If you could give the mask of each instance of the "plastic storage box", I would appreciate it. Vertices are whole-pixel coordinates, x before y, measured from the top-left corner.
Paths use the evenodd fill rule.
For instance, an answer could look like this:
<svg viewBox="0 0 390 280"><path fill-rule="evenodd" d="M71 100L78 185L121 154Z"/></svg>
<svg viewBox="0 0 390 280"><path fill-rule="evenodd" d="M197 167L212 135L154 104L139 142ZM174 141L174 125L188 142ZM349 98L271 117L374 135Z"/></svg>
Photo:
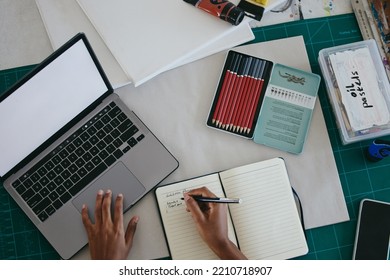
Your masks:
<svg viewBox="0 0 390 280"><path fill-rule="evenodd" d="M359 141L375 138L390 134L390 87L383 63L380 56L377 45L375 40L367 40L358 42L324 49L319 52L319 64L323 75L329 98L336 119L342 142L344 145Z"/></svg>

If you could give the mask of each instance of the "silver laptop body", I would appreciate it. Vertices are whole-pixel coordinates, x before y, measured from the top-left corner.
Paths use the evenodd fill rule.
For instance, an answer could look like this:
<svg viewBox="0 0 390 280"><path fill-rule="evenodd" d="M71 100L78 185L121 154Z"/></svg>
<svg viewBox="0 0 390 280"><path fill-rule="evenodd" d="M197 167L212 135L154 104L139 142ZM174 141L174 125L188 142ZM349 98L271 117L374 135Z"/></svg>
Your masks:
<svg viewBox="0 0 390 280"><path fill-rule="evenodd" d="M0 142L0 176L5 188L63 259L69 259L88 243L87 236L81 220L81 209L83 204L87 204L92 218L96 195L98 189L112 189L114 197L119 193L124 193L124 207L126 211L178 167L178 162L136 115L128 108L114 92L84 34L80 33L51 55L18 83L0 97L0 126L3 136Z"/></svg>

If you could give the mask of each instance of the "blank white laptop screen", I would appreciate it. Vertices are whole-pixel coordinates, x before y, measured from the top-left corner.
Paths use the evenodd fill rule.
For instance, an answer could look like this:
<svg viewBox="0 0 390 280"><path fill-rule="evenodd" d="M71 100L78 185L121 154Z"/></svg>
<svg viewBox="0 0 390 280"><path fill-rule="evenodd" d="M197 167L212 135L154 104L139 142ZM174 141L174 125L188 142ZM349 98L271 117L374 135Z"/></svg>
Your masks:
<svg viewBox="0 0 390 280"><path fill-rule="evenodd" d="M3 176L22 160L102 95L106 93L108 89L96 67L84 43L82 39L38 73L0 103L0 129L1 133L0 142L0 176ZM61 77L58 73L65 73Z"/></svg>

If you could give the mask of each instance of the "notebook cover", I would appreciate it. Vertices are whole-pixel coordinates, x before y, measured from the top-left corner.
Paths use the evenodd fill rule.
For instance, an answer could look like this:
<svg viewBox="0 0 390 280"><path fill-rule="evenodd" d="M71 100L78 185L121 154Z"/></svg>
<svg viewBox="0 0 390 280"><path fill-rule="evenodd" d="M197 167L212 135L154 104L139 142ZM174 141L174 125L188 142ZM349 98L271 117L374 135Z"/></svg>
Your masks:
<svg viewBox="0 0 390 280"><path fill-rule="evenodd" d="M257 122L253 139L256 143L265 145L285 151L297 154L302 152L304 144L310 124L318 92L321 76L294 68L279 64L275 64L273 69L271 75Z"/></svg>

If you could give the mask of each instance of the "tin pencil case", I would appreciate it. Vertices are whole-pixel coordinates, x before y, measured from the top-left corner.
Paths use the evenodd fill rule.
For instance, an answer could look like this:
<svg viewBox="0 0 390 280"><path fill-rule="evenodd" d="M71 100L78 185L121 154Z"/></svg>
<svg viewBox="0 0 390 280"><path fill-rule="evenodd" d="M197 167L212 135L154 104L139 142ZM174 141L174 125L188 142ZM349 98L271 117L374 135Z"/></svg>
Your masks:
<svg viewBox="0 0 390 280"><path fill-rule="evenodd" d="M308 133L320 83L320 76L312 73L307 72L270 61L229 50L207 121L207 126L252 140L256 143L261 144L296 154L301 153Z"/></svg>

